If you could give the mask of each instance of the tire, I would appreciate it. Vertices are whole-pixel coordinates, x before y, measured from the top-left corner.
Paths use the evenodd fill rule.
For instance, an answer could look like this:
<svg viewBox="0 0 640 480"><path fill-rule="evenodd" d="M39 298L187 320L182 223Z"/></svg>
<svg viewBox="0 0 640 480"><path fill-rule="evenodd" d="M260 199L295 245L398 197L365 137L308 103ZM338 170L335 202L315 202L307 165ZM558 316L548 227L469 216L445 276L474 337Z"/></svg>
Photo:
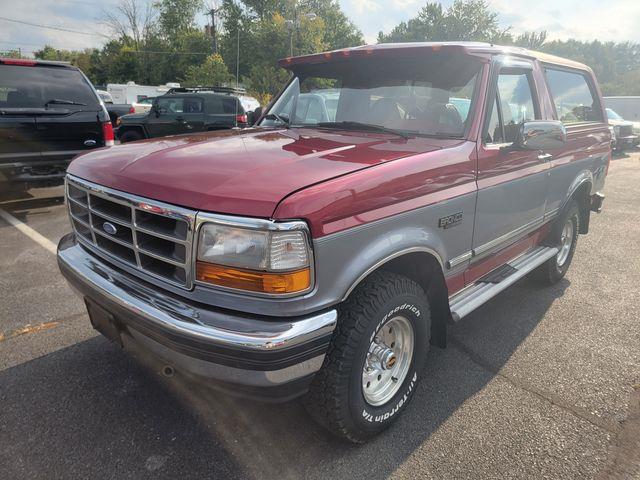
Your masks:
<svg viewBox="0 0 640 480"><path fill-rule="evenodd" d="M119 137L121 143L126 143L143 139L144 138L141 133L135 130L127 130L121 135Z"/></svg>
<svg viewBox="0 0 640 480"><path fill-rule="evenodd" d="M427 297L420 286L404 276L386 272L376 272L366 279L339 309L338 323L321 369L316 375L303 401L307 410L314 419L334 434L356 443L361 443L381 432L392 424L406 407L413 395L429 348L431 318ZM378 370L372 367L365 372L365 366L370 359L381 360L368 352L376 338L381 343L395 339L399 342L394 346L399 353L390 357L386 356L388 369ZM409 341L412 334L413 346L411 355L407 356ZM368 379L375 384L372 388L365 384ZM381 393L373 401L374 392ZM395 328L395 332L389 332L387 328Z"/></svg>
<svg viewBox="0 0 640 480"><path fill-rule="evenodd" d="M558 283L565 275L569 268L576 248L580 226L580 214L578 205L575 200L571 200L554 225L547 244L551 246L557 247L561 250L557 254L539 267L533 273L532 278L543 285L552 285ZM567 232L565 228L570 228L571 232Z"/></svg>

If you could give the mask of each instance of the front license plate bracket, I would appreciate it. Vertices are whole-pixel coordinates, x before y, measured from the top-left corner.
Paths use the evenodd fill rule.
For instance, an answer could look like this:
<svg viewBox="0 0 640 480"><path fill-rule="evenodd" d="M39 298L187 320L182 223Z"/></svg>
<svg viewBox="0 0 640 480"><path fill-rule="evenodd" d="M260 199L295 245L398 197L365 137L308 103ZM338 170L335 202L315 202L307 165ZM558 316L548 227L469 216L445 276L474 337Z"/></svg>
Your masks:
<svg viewBox="0 0 640 480"><path fill-rule="evenodd" d="M89 316L90 321L94 329L106 337L106 338L122 347L121 330L118 323L112 314L91 300L85 297L84 300Z"/></svg>

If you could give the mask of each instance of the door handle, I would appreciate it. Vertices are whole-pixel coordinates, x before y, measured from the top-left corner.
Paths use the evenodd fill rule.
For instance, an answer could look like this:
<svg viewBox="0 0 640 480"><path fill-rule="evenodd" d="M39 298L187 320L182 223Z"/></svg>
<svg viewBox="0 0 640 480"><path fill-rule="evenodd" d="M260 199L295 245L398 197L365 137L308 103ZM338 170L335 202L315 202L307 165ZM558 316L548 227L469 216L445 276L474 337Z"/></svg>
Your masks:
<svg viewBox="0 0 640 480"><path fill-rule="evenodd" d="M539 152L537 158L541 161L549 160L554 157L552 156L554 155L547 153Z"/></svg>

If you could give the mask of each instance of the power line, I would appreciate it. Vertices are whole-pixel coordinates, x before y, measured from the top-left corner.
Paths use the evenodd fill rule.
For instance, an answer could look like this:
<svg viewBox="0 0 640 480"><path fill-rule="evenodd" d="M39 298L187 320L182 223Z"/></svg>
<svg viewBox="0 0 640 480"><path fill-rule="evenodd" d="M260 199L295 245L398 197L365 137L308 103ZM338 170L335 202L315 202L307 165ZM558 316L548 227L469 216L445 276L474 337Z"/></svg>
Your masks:
<svg viewBox="0 0 640 480"><path fill-rule="evenodd" d="M66 32L79 34L91 36L100 36L105 37L106 35L98 33L92 33L75 30L61 27L39 24L25 21L21 20L8 18L6 17L0 16L0 20L4 20L10 22L31 26L48 29Z"/></svg>

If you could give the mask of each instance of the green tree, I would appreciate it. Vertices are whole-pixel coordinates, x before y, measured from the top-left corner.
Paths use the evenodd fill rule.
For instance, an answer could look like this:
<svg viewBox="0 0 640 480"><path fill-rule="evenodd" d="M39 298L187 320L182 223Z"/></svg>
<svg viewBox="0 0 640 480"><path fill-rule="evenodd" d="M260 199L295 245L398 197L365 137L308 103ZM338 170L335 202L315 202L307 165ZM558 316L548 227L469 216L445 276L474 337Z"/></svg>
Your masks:
<svg viewBox="0 0 640 480"><path fill-rule="evenodd" d="M265 20L270 18L275 12L282 12L287 8L288 0L245 0L242 2L244 6L249 14L254 16L260 20Z"/></svg>
<svg viewBox="0 0 640 480"><path fill-rule="evenodd" d="M255 95L265 98L278 92L288 77L288 73L277 67L277 60L290 55L292 49L295 56L327 50L363 44L362 34L344 14L336 0L224 0L221 8L222 34L220 40L220 51L230 71L235 74L237 67L240 77Z"/></svg>
<svg viewBox="0 0 640 480"><path fill-rule="evenodd" d="M328 49L337 49L365 44L362 33L348 17L344 13L336 0L307 0L304 5L305 9L318 15L324 21L324 29L323 42Z"/></svg>
<svg viewBox="0 0 640 480"><path fill-rule="evenodd" d="M38 59L57 61L64 61L69 62L73 65L79 67L91 80L93 75L93 62L94 56L97 50L91 48L78 51L59 49L47 45L41 49L34 52L34 57Z"/></svg>
<svg viewBox="0 0 640 480"><path fill-rule="evenodd" d="M547 31L541 31L539 32L525 32L517 36L514 41L515 45L532 50L541 50L546 42L547 36Z"/></svg>
<svg viewBox="0 0 640 480"><path fill-rule="evenodd" d="M415 41L470 41L511 42L511 36L508 29L500 28L498 14L490 9L487 3L483 0L456 0L448 9L444 10L442 4L430 2L421 9L416 17L401 23L388 34L380 33L377 38L380 43Z"/></svg>
<svg viewBox="0 0 640 480"><path fill-rule="evenodd" d="M16 59L27 58L22 54L20 49L11 49L4 51L0 51L0 55L1 57L10 58L14 58Z"/></svg>
<svg viewBox="0 0 640 480"><path fill-rule="evenodd" d="M178 38L183 32L197 29L195 18L197 14L204 11L204 4L203 0L160 0L153 5L157 8L158 14L158 23L160 35L170 39Z"/></svg>
<svg viewBox="0 0 640 480"><path fill-rule="evenodd" d="M182 84L186 86L218 86L225 83L230 82L233 78L230 74L222 58L219 54L215 54L208 56L200 65L193 65L188 68L182 80Z"/></svg>
<svg viewBox="0 0 640 480"><path fill-rule="evenodd" d="M110 40L96 55L92 56L92 63L91 72L93 82L98 84L115 83L123 83L129 81L134 81L141 83L139 75L139 57L134 49L128 45L127 39L121 40Z"/></svg>

